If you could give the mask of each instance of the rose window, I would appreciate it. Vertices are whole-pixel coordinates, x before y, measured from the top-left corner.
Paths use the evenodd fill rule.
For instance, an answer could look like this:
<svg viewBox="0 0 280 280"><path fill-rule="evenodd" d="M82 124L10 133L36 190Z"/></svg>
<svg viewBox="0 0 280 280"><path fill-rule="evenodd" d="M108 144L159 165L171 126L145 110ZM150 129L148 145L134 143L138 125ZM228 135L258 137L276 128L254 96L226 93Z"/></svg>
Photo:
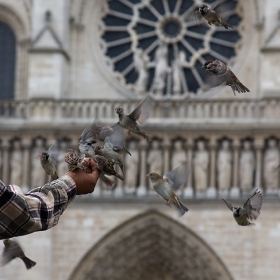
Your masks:
<svg viewBox="0 0 280 280"><path fill-rule="evenodd" d="M235 57L240 44L239 26L241 19L238 2L234 0L207 0L203 1L210 6L222 7L226 3L226 9L223 14L226 18L226 22L235 27L228 29L221 26L206 26L200 23L192 14L201 1L197 0L109 0L103 2L103 11L101 25L101 45L105 55L106 63L113 72L116 78L124 85L137 94L148 92L158 95L177 95L193 93L197 93L199 89L203 87L206 75L205 70L201 68L205 61L219 59L227 64Z"/></svg>

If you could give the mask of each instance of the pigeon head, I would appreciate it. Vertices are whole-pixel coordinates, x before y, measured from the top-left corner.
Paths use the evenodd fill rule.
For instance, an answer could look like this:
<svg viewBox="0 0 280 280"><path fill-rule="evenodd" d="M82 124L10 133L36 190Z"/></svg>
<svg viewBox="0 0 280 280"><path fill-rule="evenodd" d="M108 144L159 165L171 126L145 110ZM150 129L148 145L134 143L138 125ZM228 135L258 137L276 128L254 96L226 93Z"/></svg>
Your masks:
<svg viewBox="0 0 280 280"><path fill-rule="evenodd" d="M40 156L41 158L41 162L46 163L49 161L49 154L46 152L42 152Z"/></svg>
<svg viewBox="0 0 280 280"><path fill-rule="evenodd" d="M207 68L205 69L209 68L209 65L210 67L213 62L213 60L208 60L203 64L202 68Z"/></svg>
<svg viewBox="0 0 280 280"><path fill-rule="evenodd" d="M198 9L199 13L203 15L207 13L209 9L209 8L206 4L202 4L198 6Z"/></svg>
<svg viewBox="0 0 280 280"><path fill-rule="evenodd" d="M150 173L145 176L149 177L149 179L153 182L158 180L162 178L161 176L156 173Z"/></svg>
<svg viewBox="0 0 280 280"><path fill-rule="evenodd" d="M241 208L239 207L234 207L233 209L233 213L234 217L240 217L242 213L241 212Z"/></svg>
<svg viewBox="0 0 280 280"><path fill-rule="evenodd" d="M115 111L118 115L122 115L124 111L122 107L121 108L120 106L116 108Z"/></svg>
<svg viewBox="0 0 280 280"><path fill-rule="evenodd" d="M96 146L94 150L95 154L100 154L100 152L103 147L101 146Z"/></svg>

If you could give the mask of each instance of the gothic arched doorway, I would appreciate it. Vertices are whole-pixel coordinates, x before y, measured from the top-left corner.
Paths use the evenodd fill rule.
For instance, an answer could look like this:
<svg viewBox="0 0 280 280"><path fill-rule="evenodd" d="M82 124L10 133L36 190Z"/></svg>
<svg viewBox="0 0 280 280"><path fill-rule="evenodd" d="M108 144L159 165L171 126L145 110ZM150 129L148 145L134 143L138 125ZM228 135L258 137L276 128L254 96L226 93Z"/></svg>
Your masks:
<svg viewBox="0 0 280 280"><path fill-rule="evenodd" d="M88 251L69 278L71 280L141 280L145 279L154 280L192 280L196 279L211 280L215 279L232 280L232 278L226 267L209 246L200 238L190 230L185 227L174 220L155 211L148 211L129 220L119 226L110 232Z"/></svg>

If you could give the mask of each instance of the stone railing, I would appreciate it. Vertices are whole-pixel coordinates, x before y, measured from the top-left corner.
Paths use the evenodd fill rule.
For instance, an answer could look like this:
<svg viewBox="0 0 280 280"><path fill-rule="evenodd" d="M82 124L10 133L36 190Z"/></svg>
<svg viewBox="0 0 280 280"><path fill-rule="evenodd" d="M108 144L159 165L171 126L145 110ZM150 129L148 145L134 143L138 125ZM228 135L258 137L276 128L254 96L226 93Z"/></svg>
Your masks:
<svg viewBox="0 0 280 280"><path fill-rule="evenodd" d="M202 132L196 135L183 134L179 137L169 134L159 132L157 137L150 143L138 138L129 138L126 145L133 156L125 155L124 161L125 165L125 181L116 180L116 186L112 189L106 189L99 182L94 193L84 198L133 198L138 199L156 196L145 174L151 172L162 174L185 161L189 164L185 171L189 174L187 181L178 192L181 197L186 198L213 199L222 196L236 198L247 194L257 187L265 190L266 195L279 196L279 173L274 171L280 163L279 150L280 137L266 136L262 134L250 136L249 131L241 132L237 135L232 134L226 138L220 133L212 132L209 137L209 132ZM56 142L60 151L59 156L58 173L61 177L67 170L67 166L64 160L65 150L70 147L77 149L77 135L61 134L54 138L54 134L46 133L46 137L33 137L29 131L16 138L7 135L0 137L0 177L3 182L21 185L25 191L36 186L45 184L48 179L41 166L37 155Z"/></svg>
<svg viewBox="0 0 280 280"><path fill-rule="evenodd" d="M279 119L280 115L280 99L247 100L236 98L229 100L216 99L206 100L197 99L175 100L153 100L153 109L149 120L143 129L154 139L150 144L134 135L127 139L126 145L131 152L132 157L125 155L125 182L117 180L116 185L111 191L98 184L92 197L132 198L151 197L155 195L146 176L147 172L156 172L162 174L185 160L188 164L188 181L179 192L182 197L189 198L216 198L222 195L236 197L249 192L256 187L265 189L267 194L278 196L279 188L279 176L275 169L280 162L278 148L280 141ZM139 100L112 100L108 101L102 100L67 100L33 99L28 101L0 101L0 178L6 183L18 184L26 190L46 183L48 179L40 165L38 155L53 144L57 144L60 150L58 172L60 176L66 173L67 167L64 161L65 150L70 147L77 150L79 136L85 124L90 122L97 116L106 123L112 124L118 120L114 109L119 105L123 105L125 112L131 112Z"/></svg>
<svg viewBox="0 0 280 280"><path fill-rule="evenodd" d="M280 116L280 98L268 99L241 99L237 97L232 99L212 99L208 100L198 99L186 99L182 100L178 99L153 100L153 107L151 119L172 118L179 118L191 120L221 120L226 121L230 118L233 122L242 119L257 119L261 120L266 119L278 119ZM0 101L0 121L8 119L21 119L27 121L39 119L43 122L56 120L61 121L77 119L93 119L96 115L100 118L109 119L117 118L114 110L118 105L122 105L126 112L131 112L139 100L125 100L121 101L117 100L72 100L36 99L21 101L17 100L13 101Z"/></svg>

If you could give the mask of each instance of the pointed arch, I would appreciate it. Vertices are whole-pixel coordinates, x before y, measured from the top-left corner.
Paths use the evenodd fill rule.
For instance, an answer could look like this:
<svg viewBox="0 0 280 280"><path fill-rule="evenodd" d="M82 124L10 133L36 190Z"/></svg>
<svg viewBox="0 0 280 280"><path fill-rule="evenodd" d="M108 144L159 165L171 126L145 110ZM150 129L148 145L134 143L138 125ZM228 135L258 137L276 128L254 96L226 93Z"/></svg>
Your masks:
<svg viewBox="0 0 280 280"><path fill-rule="evenodd" d="M11 30L15 37L14 47L15 49L15 61L14 78L14 92L13 97L17 99L27 98L27 92L28 70L28 51L30 44L30 27L27 22L26 18L12 5L7 5L4 3L0 2L0 21L3 25L7 25Z"/></svg>
<svg viewBox="0 0 280 280"><path fill-rule="evenodd" d="M5 23L0 21L0 99L14 99L15 74L16 52L16 38L14 33L12 29L9 25Z"/></svg>
<svg viewBox="0 0 280 280"><path fill-rule="evenodd" d="M154 210L150 210L131 219L125 222L107 234L95 245L88 251L74 270L69 280L87 280L91 279L98 280L120 280L131 279L135 280L146 279L164 279L189 280L196 279L211 280L216 279L231 280L232 278L229 272L223 263L210 247L198 236L193 232L181 224L170 218L161 214Z"/></svg>

